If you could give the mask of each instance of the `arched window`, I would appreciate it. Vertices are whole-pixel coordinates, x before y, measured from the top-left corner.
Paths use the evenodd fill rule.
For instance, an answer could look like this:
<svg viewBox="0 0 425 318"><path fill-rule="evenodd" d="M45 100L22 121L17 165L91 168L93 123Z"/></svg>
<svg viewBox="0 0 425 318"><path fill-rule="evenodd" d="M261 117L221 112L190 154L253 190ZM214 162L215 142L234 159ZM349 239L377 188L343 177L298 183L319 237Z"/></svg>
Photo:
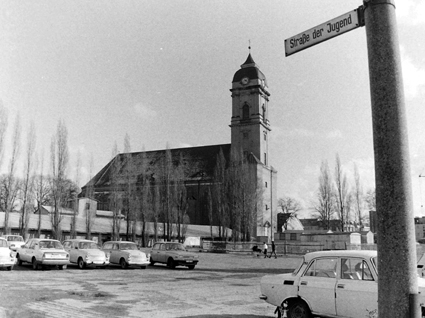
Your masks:
<svg viewBox="0 0 425 318"><path fill-rule="evenodd" d="M245 103L242 110L242 119L244 120L249 119L249 105Z"/></svg>

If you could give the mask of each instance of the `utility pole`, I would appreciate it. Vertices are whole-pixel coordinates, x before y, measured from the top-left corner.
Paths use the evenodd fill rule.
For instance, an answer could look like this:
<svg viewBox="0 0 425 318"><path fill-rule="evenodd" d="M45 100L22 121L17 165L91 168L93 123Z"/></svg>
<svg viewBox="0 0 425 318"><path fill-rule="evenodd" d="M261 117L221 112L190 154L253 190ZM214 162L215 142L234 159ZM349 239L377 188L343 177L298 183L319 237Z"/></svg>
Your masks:
<svg viewBox="0 0 425 318"><path fill-rule="evenodd" d="M378 260L379 264L378 293L378 314L380 318L396 317L401 318L420 318L420 306L418 302L418 287L416 271L416 258L415 235L410 172L408 141L404 95L398 37L395 13L395 0L364 0L364 18L366 27L372 109L376 188L376 206L378 221Z"/></svg>

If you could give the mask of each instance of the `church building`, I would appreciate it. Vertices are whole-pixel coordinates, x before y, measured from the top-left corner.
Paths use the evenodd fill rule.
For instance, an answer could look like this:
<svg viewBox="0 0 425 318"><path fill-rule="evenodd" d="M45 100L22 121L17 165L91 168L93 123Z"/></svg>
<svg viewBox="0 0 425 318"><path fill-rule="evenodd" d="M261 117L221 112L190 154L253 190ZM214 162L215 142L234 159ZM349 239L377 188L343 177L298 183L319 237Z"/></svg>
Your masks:
<svg viewBox="0 0 425 318"><path fill-rule="evenodd" d="M252 58L250 53L247 59L235 73L232 81L231 94L232 115L230 123L231 135L231 140L229 144L224 144L140 152L125 154L119 154L93 177L82 189L80 198L94 197L98 211L111 211L110 200L113 188L113 172L118 163L118 171L125 171L127 165L131 162L134 175L131 181L136 186L142 183L144 178L148 178L150 183L154 180L159 181L158 171L163 168L162 163L165 156L170 155L173 161L177 160L184 163L183 175L187 205L186 209L190 224L205 225L210 225L211 212L209 216L210 201L209 190L214 181L213 176L219 154L223 155L228 163L231 156L231 151L237 149L247 158L250 166L249 171L258 188L259 197L257 203L251 236L258 241L273 241L273 233L277 232L277 195L276 190L277 172L271 165L269 154L269 140L271 132L269 117L269 92L266 78ZM123 189L126 181L121 177L119 192Z"/></svg>

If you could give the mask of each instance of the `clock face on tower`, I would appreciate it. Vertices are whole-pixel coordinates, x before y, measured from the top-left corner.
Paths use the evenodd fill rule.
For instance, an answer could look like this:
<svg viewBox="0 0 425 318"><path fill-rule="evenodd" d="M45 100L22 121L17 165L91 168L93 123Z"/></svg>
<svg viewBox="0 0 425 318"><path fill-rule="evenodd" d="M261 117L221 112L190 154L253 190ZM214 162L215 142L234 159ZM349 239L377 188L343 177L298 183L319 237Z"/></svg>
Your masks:
<svg viewBox="0 0 425 318"><path fill-rule="evenodd" d="M243 79L242 77L241 83L244 85L248 84L249 80L249 78L248 77L244 77Z"/></svg>

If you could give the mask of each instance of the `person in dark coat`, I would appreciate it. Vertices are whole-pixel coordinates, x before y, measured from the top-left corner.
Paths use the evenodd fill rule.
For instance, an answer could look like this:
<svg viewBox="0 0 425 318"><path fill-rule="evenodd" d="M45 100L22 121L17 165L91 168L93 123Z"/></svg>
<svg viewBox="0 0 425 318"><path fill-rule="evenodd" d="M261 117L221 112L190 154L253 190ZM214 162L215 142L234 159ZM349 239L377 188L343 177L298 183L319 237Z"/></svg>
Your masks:
<svg viewBox="0 0 425 318"><path fill-rule="evenodd" d="M275 244L273 240L272 242L272 246L271 244L272 249L271 253L269 257L270 259L271 257L274 253L275 257L276 260L277 256L275 249Z"/></svg>

